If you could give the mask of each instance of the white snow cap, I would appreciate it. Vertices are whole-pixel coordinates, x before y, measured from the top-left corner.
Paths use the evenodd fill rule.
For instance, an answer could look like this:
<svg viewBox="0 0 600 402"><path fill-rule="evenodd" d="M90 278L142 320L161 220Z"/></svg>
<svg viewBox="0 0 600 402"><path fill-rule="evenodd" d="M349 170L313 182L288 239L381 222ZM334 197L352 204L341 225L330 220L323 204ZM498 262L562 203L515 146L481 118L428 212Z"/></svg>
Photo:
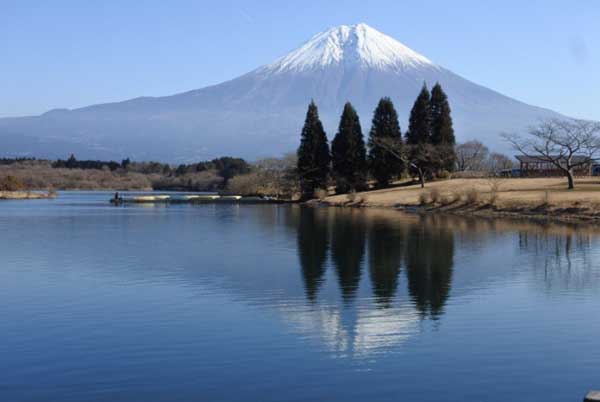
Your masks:
<svg viewBox="0 0 600 402"><path fill-rule="evenodd" d="M342 64L347 65L357 65L370 68L399 70L418 68L425 66L438 68L430 60L414 51L396 40L363 23L354 25L341 25L320 33L316 35L302 46L267 66L267 70L278 72L310 70L327 66Z"/></svg>

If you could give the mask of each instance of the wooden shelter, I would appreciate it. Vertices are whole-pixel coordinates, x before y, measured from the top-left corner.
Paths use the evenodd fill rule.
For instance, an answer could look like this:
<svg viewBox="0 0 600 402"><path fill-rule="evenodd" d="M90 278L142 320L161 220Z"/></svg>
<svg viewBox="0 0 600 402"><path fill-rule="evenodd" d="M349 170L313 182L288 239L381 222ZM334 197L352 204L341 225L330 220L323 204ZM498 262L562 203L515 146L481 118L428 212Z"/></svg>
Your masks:
<svg viewBox="0 0 600 402"><path fill-rule="evenodd" d="M549 158L542 156L518 155L514 157L520 162L520 177L545 177L564 176L564 172L555 166L556 165L549 160L555 160L559 157L553 157ZM575 176L592 176L592 167L594 164L594 160L586 156L577 155L572 157L572 163L577 164L573 172Z"/></svg>

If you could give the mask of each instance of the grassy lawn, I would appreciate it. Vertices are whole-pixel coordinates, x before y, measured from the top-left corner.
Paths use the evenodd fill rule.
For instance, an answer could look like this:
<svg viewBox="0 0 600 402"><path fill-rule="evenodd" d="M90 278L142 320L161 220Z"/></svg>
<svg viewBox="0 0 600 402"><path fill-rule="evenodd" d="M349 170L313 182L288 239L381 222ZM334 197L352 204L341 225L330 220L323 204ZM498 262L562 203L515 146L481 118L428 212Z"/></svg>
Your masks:
<svg viewBox="0 0 600 402"><path fill-rule="evenodd" d="M567 182L565 178L514 178L480 179L451 179L427 183L423 190L418 184L393 187L391 188L357 193L354 203L360 203L366 206L376 206L389 207L403 205L420 205L425 198L427 204L442 206L468 204L474 206L493 205L495 209L536 208L542 206L559 209L570 208L586 208L592 211L600 211L600 177L576 178L575 190L567 190ZM335 195L327 197L326 201L332 204L339 205L348 204L351 199L348 195Z"/></svg>

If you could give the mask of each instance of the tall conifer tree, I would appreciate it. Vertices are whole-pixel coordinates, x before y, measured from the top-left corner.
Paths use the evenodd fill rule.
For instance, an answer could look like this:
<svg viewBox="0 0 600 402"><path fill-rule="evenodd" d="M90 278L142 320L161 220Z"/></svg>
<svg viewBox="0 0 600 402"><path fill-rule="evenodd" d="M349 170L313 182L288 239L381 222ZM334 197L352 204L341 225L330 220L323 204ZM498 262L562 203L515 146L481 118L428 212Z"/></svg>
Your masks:
<svg viewBox="0 0 600 402"><path fill-rule="evenodd" d="M297 152L298 157L297 168L300 184L301 195L303 199L309 199L313 197L315 190L319 188L326 189L330 163L331 160L327 138L321 122L319 118L317 106L316 106L313 100L309 105L301 135L301 143Z"/></svg>
<svg viewBox="0 0 600 402"><path fill-rule="evenodd" d="M352 105L348 101L345 105L340 121L338 131L331 144L332 166L332 174L336 184L336 191L340 193L356 190L363 190L366 186L366 175L367 171L366 154L366 150L362 132L358 115Z"/></svg>
<svg viewBox="0 0 600 402"><path fill-rule="evenodd" d="M439 161L439 168L449 171L455 170L456 158L454 147L456 143L451 115L451 111L447 96L438 82L431 90L430 111L431 109L431 140L432 144L438 147L440 156Z"/></svg>
<svg viewBox="0 0 600 402"><path fill-rule="evenodd" d="M379 102L374 112L368 143L369 149L368 161L371 174L376 181L379 187L384 187L388 185L393 178L401 174L403 169L403 163L399 158L390 153L387 147L393 147L398 153L402 153L402 136L400 127L398 121L398 115L390 98L384 97ZM388 146L381 146L383 142Z"/></svg>
<svg viewBox="0 0 600 402"><path fill-rule="evenodd" d="M411 173L418 175L422 187L424 186L425 176L430 176L435 167L437 160L431 141L431 120L430 95L425 82L411 110L409 121L409 128L406 134L406 142L408 150L407 154Z"/></svg>
<svg viewBox="0 0 600 402"><path fill-rule="evenodd" d="M431 143L431 120L430 95L425 82L411 110L409 120L409 128L406 134L406 143L410 145L424 144Z"/></svg>

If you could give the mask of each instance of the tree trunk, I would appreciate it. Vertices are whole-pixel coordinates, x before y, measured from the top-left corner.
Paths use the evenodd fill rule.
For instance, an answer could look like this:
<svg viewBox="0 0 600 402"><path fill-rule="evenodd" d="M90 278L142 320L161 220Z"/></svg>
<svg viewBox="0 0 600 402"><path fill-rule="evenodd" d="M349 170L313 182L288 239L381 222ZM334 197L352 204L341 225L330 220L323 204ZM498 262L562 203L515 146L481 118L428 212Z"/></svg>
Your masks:
<svg viewBox="0 0 600 402"><path fill-rule="evenodd" d="M419 176L419 180L421 188L424 188L425 186L424 173L420 168L418 172Z"/></svg>
<svg viewBox="0 0 600 402"><path fill-rule="evenodd" d="M574 179L572 169L570 169L566 171L566 172L568 180L568 189L574 189Z"/></svg>

